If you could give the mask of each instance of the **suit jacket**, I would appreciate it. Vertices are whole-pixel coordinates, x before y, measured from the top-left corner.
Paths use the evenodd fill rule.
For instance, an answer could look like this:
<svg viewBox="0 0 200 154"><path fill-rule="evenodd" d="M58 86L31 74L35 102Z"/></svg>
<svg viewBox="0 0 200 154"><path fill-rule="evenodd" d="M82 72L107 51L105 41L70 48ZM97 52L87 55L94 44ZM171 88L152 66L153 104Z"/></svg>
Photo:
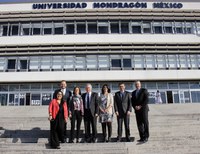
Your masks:
<svg viewBox="0 0 200 154"><path fill-rule="evenodd" d="M64 96L63 95L63 99L66 103L67 101L68 108L69 106L70 97L72 96L71 90L70 92L67 88ZM56 99L56 95L57 91L60 91L62 89L59 89L55 90L55 91L53 95L53 99Z"/></svg>
<svg viewBox="0 0 200 154"><path fill-rule="evenodd" d="M149 100L148 95L149 95L147 89L143 88L141 88L136 99L136 91L138 90L134 90L132 93L132 97L131 102L132 102L132 106L135 110L135 106L137 106L141 105L142 106L141 110L147 110L145 109L149 110L148 104ZM136 109L135 111L137 111Z"/></svg>
<svg viewBox="0 0 200 154"><path fill-rule="evenodd" d="M115 93L114 100L114 104L115 112L117 112L120 114L118 115L123 115L127 113L129 111L131 112L132 111L131 102L131 96L129 92L125 91L124 93L124 97L122 98L121 99L120 91L119 91Z"/></svg>
<svg viewBox="0 0 200 154"><path fill-rule="evenodd" d="M91 93L90 106L90 110L93 117L96 116L94 115L99 113L98 106L99 98L97 93L93 92ZM87 92L86 94L85 92L82 96L84 109L84 113L86 113L86 104L85 100Z"/></svg>

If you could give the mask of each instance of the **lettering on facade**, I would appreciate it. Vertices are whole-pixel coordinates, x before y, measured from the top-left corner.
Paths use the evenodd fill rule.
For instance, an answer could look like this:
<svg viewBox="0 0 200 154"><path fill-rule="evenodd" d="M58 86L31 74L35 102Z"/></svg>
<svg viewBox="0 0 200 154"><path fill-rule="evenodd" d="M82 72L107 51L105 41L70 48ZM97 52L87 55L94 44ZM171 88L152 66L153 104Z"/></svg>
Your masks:
<svg viewBox="0 0 200 154"><path fill-rule="evenodd" d="M87 3L43 3L39 4L33 4L32 8L35 9L76 9L85 8L87 7Z"/></svg>
<svg viewBox="0 0 200 154"><path fill-rule="evenodd" d="M184 6L183 5L182 3L166 3L160 2L162 3L153 3L153 8L164 8L168 9L166 8L173 9L171 8L176 9L180 9Z"/></svg>

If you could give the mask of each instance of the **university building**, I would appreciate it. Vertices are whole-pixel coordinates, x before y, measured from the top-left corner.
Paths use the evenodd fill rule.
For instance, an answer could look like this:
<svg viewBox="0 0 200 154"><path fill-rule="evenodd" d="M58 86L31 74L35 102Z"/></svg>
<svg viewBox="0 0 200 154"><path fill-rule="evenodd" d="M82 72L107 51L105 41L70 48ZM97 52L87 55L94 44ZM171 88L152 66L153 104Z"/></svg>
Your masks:
<svg viewBox="0 0 200 154"><path fill-rule="evenodd" d="M103 84L106 83L110 86L112 93L118 91L118 82L125 82L126 88L130 92L134 90L134 80L141 80L142 86L148 89L149 93L150 103L154 103L155 93L158 89L162 95L163 104L178 103L200 103L200 2L197 0L181 0L177 2L167 0L163 1L158 0L146 1L112 1L108 2L104 0L100 1L78 1L60 0L60 2L49 0L22 0L18 1L10 0L5 0L5 2L0 2L0 106L47 105L52 98L54 90L58 88L60 80L66 80L71 91L75 85L80 86L83 93L86 82L92 83L93 87L93 91L100 92Z"/></svg>

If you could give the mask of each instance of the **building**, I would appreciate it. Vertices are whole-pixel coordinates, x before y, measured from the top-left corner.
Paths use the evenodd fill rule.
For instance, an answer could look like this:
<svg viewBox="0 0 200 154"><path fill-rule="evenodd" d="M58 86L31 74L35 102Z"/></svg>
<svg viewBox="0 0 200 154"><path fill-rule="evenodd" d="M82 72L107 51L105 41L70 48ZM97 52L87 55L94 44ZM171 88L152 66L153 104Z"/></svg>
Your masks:
<svg viewBox="0 0 200 154"><path fill-rule="evenodd" d="M132 91L134 88L134 80L141 80L144 87L148 88L150 95L150 102L154 103L155 91L160 90L164 104L171 103L196 103L200 102L200 2L197 0L181 0L177 2L166 0L164 2L159 0L149 1L113 1L107 2L103 0L101 2L89 0L87 2L79 0L79 1L60 0L60 2L49 0L8 0L0 2L0 105L47 105L52 97L53 91L58 87L58 83L63 79L68 82L68 86L71 90L77 84L84 90L85 83L89 82L92 83L94 91L99 92L103 83L108 83L114 93L118 88L118 82L125 81L127 90Z"/></svg>

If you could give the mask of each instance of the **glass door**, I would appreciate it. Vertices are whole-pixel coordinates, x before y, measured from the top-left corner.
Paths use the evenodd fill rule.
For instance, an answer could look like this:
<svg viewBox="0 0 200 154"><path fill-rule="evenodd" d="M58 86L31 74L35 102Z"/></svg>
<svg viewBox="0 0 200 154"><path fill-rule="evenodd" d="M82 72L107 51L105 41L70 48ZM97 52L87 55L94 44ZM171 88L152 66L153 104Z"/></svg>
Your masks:
<svg viewBox="0 0 200 154"><path fill-rule="evenodd" d="M9 98L8 105L11 106L19 106L19 94L17 93L11 93L9 94Z"/></svg>
<svg viewBox="0 0 200 154"><path fill-rule="evenodd" d="M190 92L188 91L180 91L179 94L180 103L190 103L191 101L190 96Z"/></svg>

